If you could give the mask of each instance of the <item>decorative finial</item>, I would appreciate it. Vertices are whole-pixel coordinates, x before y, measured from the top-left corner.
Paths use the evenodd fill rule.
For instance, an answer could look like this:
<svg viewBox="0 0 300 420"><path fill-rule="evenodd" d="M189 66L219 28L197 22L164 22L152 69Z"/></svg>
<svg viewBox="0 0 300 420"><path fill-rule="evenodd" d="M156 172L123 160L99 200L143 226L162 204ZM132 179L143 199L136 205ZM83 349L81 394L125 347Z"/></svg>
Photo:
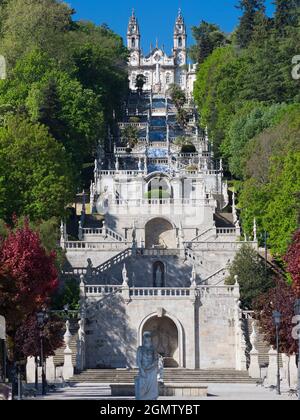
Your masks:
<svg viewBox="0 0 300 420"><path fill-rule="evenodd" d="M136 9L132 8L132 18L135 18L135 10Z"/></svg>
<svg viewBox="0 0 300 420"><path fill-rule="evenodd" d="M158 38L156 38L156 47L158 50Z"/></svg>

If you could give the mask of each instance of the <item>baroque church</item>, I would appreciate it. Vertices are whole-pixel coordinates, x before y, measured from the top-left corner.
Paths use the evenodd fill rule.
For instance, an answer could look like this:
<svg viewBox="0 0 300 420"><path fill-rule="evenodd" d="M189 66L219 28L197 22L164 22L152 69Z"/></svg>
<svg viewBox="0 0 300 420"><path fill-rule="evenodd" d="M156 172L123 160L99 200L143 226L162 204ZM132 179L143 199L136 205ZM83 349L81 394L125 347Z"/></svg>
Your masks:
<svg viewBox="0 0 300 420"><path fill-rule="evenodd" d="M151 89L153 93L161 94L165 94L171 84L175 83L181 86L182 89L187 92L188 96L191 96L193 91L193 85L196 79L196 65L188 65L187 50L187 32L183 16L180 9L174 26L173 42L173 49L170 57L164 50L164 48L159 48L157 40L154 50L150 45L150 51L148 55L144 55L141 49L141 36L139 24L134 12L130 18L127 33L127 46L130 52L129 71L130 88L133 92L136 88L136 77L141 74L144 76L145 80L144 90L146 91Z"/></svg>
<svg viewBox="0 0 300 420"><path fill-rule="evenodd" d="M166 368L201 370L228 369L246 373L247 366L245 337L242 330L243 314L241 309L238 278L235 285L229 286L225 284L229 266L245 240L257 250L256 226L254 222L252 238L241 239L241 231L234 196L228 190L227 182L224 178L222 161L215 158L208 133L200 128L198 114L192 96L195 67L187 67L187 35L183 17L180 11L175 24L173 54L169 56L157 46L145 57L140 48L140 29L134 12L130 18L127 39L130 51L129 72L130 91L122 120L118 122L118 134L108 133L107 148L99 147L89 194L84 195L75 237L68 225L61 224L61 245L68 260L63 272L64 279L76 279L80 284L80 320L74 367L77 372L93 369L130 369L136 367L135 356L145 331L151 331L155 347L162 357ZM168 94L168 86L174 82L186 92L187 100L184 107L189 117L184 127L177 122L175 106ZM143 73L147 80L142 95L135 90L136 75ZM137 136L134 142L126 145L124 130L128 127L135 127Z"/></svg>

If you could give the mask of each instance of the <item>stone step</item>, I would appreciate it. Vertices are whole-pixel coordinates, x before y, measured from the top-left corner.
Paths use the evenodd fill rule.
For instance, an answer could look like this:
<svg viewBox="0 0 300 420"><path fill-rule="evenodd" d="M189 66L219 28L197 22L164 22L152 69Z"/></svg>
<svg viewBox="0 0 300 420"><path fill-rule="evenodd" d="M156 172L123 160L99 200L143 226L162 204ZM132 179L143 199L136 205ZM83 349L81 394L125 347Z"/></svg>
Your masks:
<svg viewBox="0 0 300 420"><path fill-rule="evenodd" d="M164 374L164 381L167 383L202 383L254 383L257 381L249 377L248 372L240 372L232 370L206 371L202 370L165 369ZM124 371L120 370L87 370L71 378L70 382L75 383L134 383L134 378L137 374L137 370Z"/></svg>

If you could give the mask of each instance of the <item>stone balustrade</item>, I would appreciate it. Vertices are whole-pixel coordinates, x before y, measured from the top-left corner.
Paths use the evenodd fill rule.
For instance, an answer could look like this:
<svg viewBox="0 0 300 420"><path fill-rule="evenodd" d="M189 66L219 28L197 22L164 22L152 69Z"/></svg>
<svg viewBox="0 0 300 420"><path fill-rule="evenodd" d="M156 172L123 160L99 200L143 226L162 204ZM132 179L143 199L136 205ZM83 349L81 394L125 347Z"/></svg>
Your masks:
<svg viewBox="0 0 300 420"><path fill-rule="evenodd" d="M202 285L197 287L197 291L198 289L201 297L204 298L210 296L220 296L235 297L238 289L239 292L239 287L234 285L230 286L226 285L215 285L209 286L211 285Z"/></svg>
<svg viewBox="0 0 300 420"><path fill-rule="evenodd" d="M113 294L118 292L122 293L125 289L127 295L129 289L129 295L131 299L136 298L154 297L169 298L169 297L176 298L190 298L196 295L203 299L204 299L210 296L236 297L239 287L237 286L200 286L187 288L171 287L160 288L134 287L126 287L118 285L85 285L85 292L87 297Z"/></svg>
<svg viewBox="0 0 300 420"><path fill-rule="evenodd" d="M237 234L237 229L235 228L218 228L216 229L217 235L223 235L236 236Z"/></svg>
<svg viewBox="0 0 300 420"><path fill-rule="evenodd" d="M131 246L131 242L122 242L118 241L118 242L114 241L114 242L105 241L99 242L77 241L66 241L64 244L65 249L74 251L91 250L117 251L120 251L127 247Z"/></svg>
<svg viewBox="0 0 300 420"><path fill-rule="evenodd" d="M121 262L125 259L126 259L132 255L132 248L128 248L113 257L99 266L92 270L96 274L101 273L107 270L111 267Z"/></svg>
<svg viewBox="0 0 300 420"><path fill-rule="evenodd" d="M193 242L193 244L195 248L195 250L200 251L210 251L219 250L236 251L240 249L243 244L243 242L236 240L237 241L217 242ZM255 242L248 242L248 244L252 245L257 248L257 243Z"/></svg>
<svg viewBox="0 0 300 420"><path fill-rule="evenodd" d="M122 170L118 171L114 170L102 170L98 173L100 173L100 176L105 176L112 177L119 176L117 177L124 176L137 176L144 173L144 171L134 170Z"/></svg>
<svg viewBox="0 0 300 420"><path fill-rule="evenodd" d="M156 198L158 199L127 199L129 200L122 199L112 200L109 205L116 206L128 206L132 207L153 206L169 205L180 206L184 206L184 205L188 206L197 207L203 205L206 201L206 199L166 199L162 198L162 199Z"/></svg>
<svg viewBox="0 0 300 420"><path fill-rule="evenodd" d="M101 236L107 236L121 242L126 242L124 238L120 235L112 230L108 228L83 228L82 230L84 235L89 235L96 236L100 235Z"/></svg>
<svg viewBox="0 0 300 420"><path fill-rule="evenodd" d="M189 288L131 288L130 291L130 297L134 298L143 297L141 298L148 297L170 297L175 298L190 297L191 295L191 289Z"/></svg>
<svg viewBox="0 0 300 420"><path fill-rule="evenodd" d="M176 249L138 249L137 251L141 252L144 256L154 256L158 257L167 256L177 256L180 254L180 250Z"/></svg>
<svg viewBox="0 0 300 420"><path fill-rule="evenodd" d="M129 126L131 127L140 128L142 129L147 127L148 122L123 122L118 124L120 129L123 129Z"/></svg>
<svg viewBox="0 0 300 420"><path fill-rule="evenodd" d="M104 285L100 286L94 285L96 286L85 286L85 292L87 296L93 296L97 295L97 296L114 294L115 293L119 291L122 291L122 288L120 286L116 285Z"/></svg>

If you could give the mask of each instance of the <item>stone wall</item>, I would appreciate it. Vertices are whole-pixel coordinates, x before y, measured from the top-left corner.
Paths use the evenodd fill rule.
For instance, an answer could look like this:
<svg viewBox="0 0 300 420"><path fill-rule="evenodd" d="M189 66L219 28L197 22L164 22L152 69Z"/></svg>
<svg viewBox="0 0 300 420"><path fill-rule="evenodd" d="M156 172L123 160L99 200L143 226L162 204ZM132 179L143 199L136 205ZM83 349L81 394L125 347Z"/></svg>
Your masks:
<svg viewBox="0 0 300 420"><path fill-rule="evenodd" d="M199 368L204 369L237 369L237 357L240 349L237 340L235 319L236 307L236 299L232 291L228 293L226 288L221 288L216 292L212 289L201 293L201 297L195 297L195 290L191 288L190 295L178 296L134 296L128 301L119 293L98 298L88 298L89 304L86 338L87 368L118 368L135 367L135 360L136 350L141 341L143 332L147 329L153 330L154 336L159 336L161 341L158 349L172 349L167 356L172 357L179 367L191 369ZM162 338L167 323L177 326L171 330ZM175 342L179 343L175 350L174 346ZM175 338L174 331L178 333Z"/></svg>

